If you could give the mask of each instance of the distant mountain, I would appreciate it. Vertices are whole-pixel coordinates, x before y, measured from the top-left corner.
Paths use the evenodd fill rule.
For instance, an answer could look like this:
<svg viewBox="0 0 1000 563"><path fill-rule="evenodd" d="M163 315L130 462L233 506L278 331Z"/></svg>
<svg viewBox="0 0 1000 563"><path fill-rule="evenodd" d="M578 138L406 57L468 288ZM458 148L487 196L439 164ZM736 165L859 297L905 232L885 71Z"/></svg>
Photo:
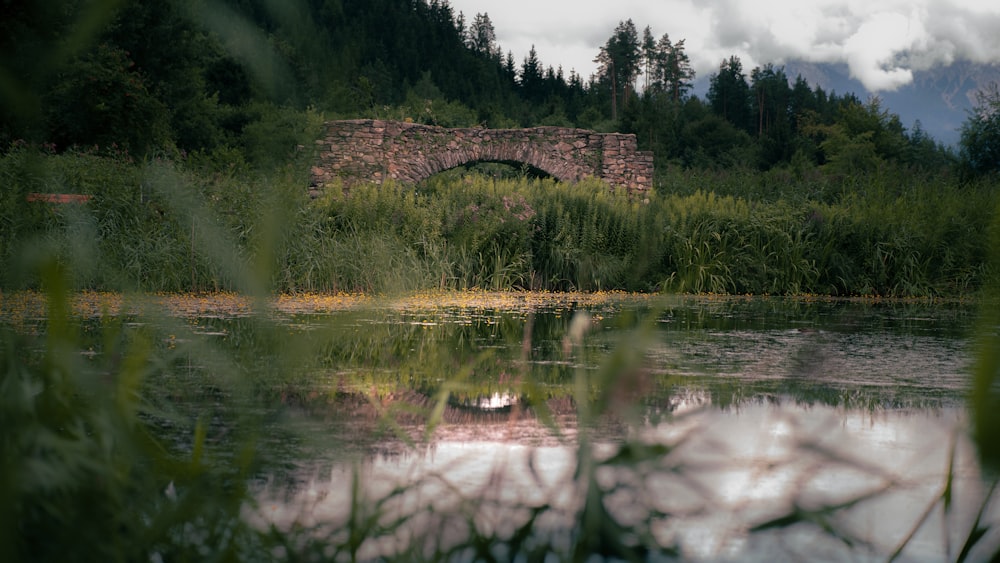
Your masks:
<svg viewBox="0 0 1000 563"><path fill-rule="evenodd" d="M941 67L925 71L915 71L913 82L893 92L877 92L886 109L898 115L906 128L911 131L918 120L923 129L937 141L950 146L958 145L959 129L968 116L968 110L974 107L976 92L984 88L992 82L1000 82L1000 64L983 65L961 62L945 67ZM792 79L801 74L813 87L819 86L828 92L834 91L840 94L851 92L866 100L870 94L859 81L850 77L846 64L823 64L800 62L789 62L784 65L786 74Z"/></svg>

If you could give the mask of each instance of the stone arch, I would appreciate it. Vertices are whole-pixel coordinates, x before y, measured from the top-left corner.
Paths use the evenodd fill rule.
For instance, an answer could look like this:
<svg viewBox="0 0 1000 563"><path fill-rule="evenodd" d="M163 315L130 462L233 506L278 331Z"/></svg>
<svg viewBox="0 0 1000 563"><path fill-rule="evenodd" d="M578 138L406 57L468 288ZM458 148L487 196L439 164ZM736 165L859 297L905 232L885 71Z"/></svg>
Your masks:
<svg viewBox="0 0 1000 563"><path fill-rule="evenodd" d="M615 187L622 187L631 192L640 192L652 188L653 160L651 153L638 150L634 134L598 133L586 130L555 127L540 127L528 129L492 129L478 128L452 129L409 123L375 120L327 121L324 138L317 141L319 152L318 163L312 168L313 186L317 194L325 185L339 180L346 187L361 182L382 183L386 180L414 184L440 172L472 162L488 161L525 163L565 182L576 182L588 177L596 177Z"/></svg>
<svg viewBox="0 0 1000 563"><path fill-rule="evenodd" d="M594 174L587 174L587 170L579 170L577 175L559 163L536 150L532 150L528 147L520 147L513 151L507 146L503 146L496 149L477 152L466 149L439 152L426 156L427 167L411 177L412 183L418 183L438 173L471 163L482 162L492 162L522 164L532 167L562 182L576 182Z"/></svg>

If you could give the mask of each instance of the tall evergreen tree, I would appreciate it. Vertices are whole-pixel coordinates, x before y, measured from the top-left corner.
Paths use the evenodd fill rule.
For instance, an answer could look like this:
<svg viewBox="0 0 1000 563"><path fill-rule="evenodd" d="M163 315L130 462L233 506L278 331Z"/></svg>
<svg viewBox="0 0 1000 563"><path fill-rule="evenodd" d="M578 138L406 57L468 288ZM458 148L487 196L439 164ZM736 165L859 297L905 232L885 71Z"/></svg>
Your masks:
<svg viewBox="0 0 1000 563"><path fill-rule="evenodd" d="M505 75L512 79L516 79L517 73L516 65L513 53L511 50L508 50L507 54L504 60L503 67Z"/></svg>
<svg viewBox="0 0 1000 563"><path fill-rule="evenodd" d="M789 106L791 91L783 68L775 68L771 63L761 67L757 67L751 73L751 89L753 94L752 105L756 121L756 134L758 138L760 165L765 168L769 167L780 161L789 161L792 155L790 115Z"/></svg>
<svg viewBox="0 0 1000 563"><path fill-rule="evenodd" d="M798 75L791 89L789 101L789 112L791 120L792 129L794 133L798 133L801 127L803 121L808 111L817 114L819 110L819 105L818 92L814 92L810 87L806 80L800 75Z"/></svg>
<svg viewBox="0 0 1000 563"><path fill-rule="evenodd" d="M534 101L541 101L544 96L544 78L542 66L534 45L532 45L528 55L524 59L521 67L520 78L520 84L525 97L529 100Z"/></svg>
<svg viewBox="0 0 1000 563"><path fill-rule="evenodd" d="M685 40L681 39L675 44L671 44L668 34L664 34L658 44L659 56L658 61L661 66L658 73L662 78L665 90L670 100L677 103L692 89L695 72L685 51Z"/></svg>
<svg viewBox="0 0 1000 563"><path fill-rule="evenodd" d="M618 120L618 91L622 92L622 106L627 105L630 96L634 90L634 84L641 70L642 54L637 30L633 21L628 19L617 26L612 36L601 49L595 61L599 66L599 80L610 85L612 93L612 120Z"/></svg>
<svg viewBox="0 0 1000 563"><path fill-rule="evenodd" d="M787 125L788 109L790 94L787 77L784 72L783 68L775 68L772 64L768 64L763 67L757 67L751 73L751 89L753 93L753 105L756 117L756 134L761 136L774 129L783 127Z"/></svg>
<svg viewBox="0 0 1000 563"><path fill-rule="evenodd" d="M496 35L494 27L488 13L477 13L474 18L467 32L467 44L469 48L478 53L492 59L499 59L501 51L499 47L496 43Z"/></svg>
<svg viewBox="0 0 1000 563"><path fill-rule="evenodd" d="M743 72L742 63L738 56L734 55L720 64L719 71L711 77L707 99L713 112L738 128L749 132L751 110L750 105L750 89Z"/></svg>
<svg viewBox="0 0 1000 563"><path fill-rule="evenodd" d="M644 90L648 91L650 87L650 80L658 61L658 57L657 44L650 27L646 26L643 32L642 47L642 60L644 67Z"/></svg>

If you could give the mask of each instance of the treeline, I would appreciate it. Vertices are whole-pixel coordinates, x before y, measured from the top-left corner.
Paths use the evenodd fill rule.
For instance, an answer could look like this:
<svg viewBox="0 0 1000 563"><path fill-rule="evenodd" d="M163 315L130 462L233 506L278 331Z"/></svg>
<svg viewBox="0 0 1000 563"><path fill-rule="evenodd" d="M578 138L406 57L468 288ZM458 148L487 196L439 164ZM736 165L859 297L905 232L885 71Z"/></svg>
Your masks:
<svg viewBox="0 0 1000 563"><path fill-rule="evenodd" d="M519 62L499 44L488 14L458 15L446 0L306 0L292 3L240 0L139 2L15 0L0 6L0 46L4 102L0 107L0 147L21 139L63 150L73 146L117 147L138 155L176 151L222 153L263 166L279 164L304 140L309 113L330 118L378 117L449 126L519 127L553 125L637 133L642 147L655 151L658 162L700 168L818 166L843 175L873 170L886 163L943 172L962 160L969 170L996 167L976 161L965 145L974 136L965 134L960 156L935 142L918 124L909 130L877 100L827 92L770 64L747 71L738 57L729 57L710 78L705 99L691 94L695 76L683 41L647 28L640 34L632 20L620 22L604 45L594 46L599 72L589 77L544 64L535 48Z"/></svg>

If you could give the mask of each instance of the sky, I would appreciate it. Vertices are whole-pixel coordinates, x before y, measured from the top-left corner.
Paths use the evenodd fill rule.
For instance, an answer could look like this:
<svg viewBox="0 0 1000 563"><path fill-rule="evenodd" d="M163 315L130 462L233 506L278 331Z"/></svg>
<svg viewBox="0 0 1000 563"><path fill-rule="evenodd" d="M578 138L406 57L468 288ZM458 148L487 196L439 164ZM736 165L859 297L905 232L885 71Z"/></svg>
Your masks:
<svg viewBox="0 0 1000 563"><path fill-rule="evenodd" d="M533 44L543 66L563 67L566 77L573 69L586 80L597 70L593 60L621 20L632 19L641 35L647 25L657 39L667 32L674 43L682 38L698 77L707 77L717 71L721 62L734 54L740 57L745 72L765 63L782 64L793 59L818 63L842 63L872 93L896 90L912 81L914 72L957 62L1000 63L1000 0L991 0L449 0L454 12L463 12L469 24L477 13L489 14L503 52L512 51L519 67Z"/></svg>

